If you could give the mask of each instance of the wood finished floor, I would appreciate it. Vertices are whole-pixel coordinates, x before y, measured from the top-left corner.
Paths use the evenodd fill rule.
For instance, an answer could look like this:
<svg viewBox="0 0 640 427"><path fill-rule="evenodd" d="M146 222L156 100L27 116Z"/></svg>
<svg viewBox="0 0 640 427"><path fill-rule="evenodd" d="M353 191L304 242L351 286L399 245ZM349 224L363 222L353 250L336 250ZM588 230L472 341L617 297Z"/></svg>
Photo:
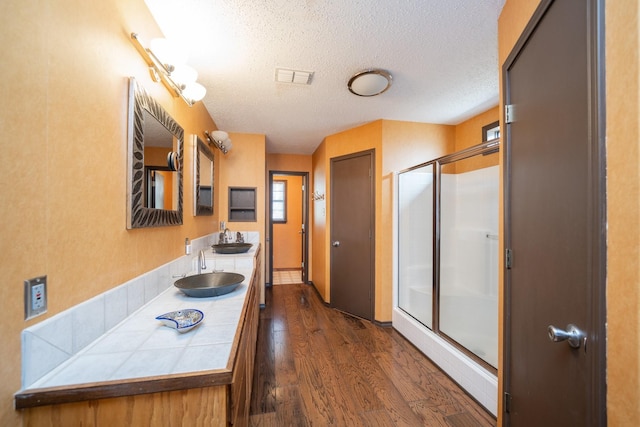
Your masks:
<svg viewBox="0 0 640 427"><path fill-rule="evenodd" d="M261 310L252 397L250 407L250 426L436 426L461 427L474 426L496 426L496 420L467 395L436 366L392 328L383 328L326 307L310 285L292 284L266 288L266 307Z"/></svg>

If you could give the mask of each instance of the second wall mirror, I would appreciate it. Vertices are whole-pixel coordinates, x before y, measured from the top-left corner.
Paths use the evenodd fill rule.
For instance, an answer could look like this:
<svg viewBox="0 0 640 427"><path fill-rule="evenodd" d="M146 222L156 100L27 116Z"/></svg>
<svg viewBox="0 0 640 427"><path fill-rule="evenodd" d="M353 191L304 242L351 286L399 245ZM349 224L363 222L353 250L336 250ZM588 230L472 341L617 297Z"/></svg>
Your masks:
<svg viewBox="0 0 640 427"><path fill-rule="evenodd" d="M194 215L197 216L213 215L214 181L214 155L211 149L199 137L194 136L195 140L194 147Z"/></svg>

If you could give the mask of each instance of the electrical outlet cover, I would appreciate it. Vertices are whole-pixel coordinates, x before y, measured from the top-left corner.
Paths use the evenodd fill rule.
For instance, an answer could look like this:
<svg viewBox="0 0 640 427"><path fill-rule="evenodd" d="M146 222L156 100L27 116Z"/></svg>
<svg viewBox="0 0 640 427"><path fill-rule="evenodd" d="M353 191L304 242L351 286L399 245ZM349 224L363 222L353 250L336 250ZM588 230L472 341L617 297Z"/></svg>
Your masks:
<svg viewBox="0 0 640 427"><path fill-rule="evenodd" d="M31 279L25 280L24 283L25 311L25 320L27 320L47 312L47 298L46 283L47 279L46 276L42 276Z"/></svg>

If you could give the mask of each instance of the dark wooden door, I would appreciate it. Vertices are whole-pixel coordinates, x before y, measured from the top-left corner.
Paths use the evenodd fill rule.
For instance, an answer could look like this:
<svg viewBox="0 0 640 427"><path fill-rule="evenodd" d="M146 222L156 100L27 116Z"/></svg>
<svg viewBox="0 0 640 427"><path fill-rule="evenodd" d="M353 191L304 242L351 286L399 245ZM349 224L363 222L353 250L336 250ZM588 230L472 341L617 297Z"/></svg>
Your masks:
<svg viewBox="0 0 640 427"><path fill-rule="evenodd" d="M337 309L369 320L373 320L374 276L374 188L373 182L374 158L372 151L331 159L331 180L330 223L331 251L330 296L331 305Z"/></svg>
<svg viewBox="0 0 640 427"><path fill-rule="evenodd" d="M510 426L576 426L599 425L604 422L604 317L603 308L604 222L602 218L604 194L599 142L598 52L594 28L598 20L596 1L572 0L543 1L505 65L505 101L509 114L506 144L507 177L505 182L506 218L506 247L511 250L505 272L506 311L505 322L505 419ZM567 325L574 325L576 329L573 338L555 342L551 338L567 338L561 333L573 330Z"/></svg>

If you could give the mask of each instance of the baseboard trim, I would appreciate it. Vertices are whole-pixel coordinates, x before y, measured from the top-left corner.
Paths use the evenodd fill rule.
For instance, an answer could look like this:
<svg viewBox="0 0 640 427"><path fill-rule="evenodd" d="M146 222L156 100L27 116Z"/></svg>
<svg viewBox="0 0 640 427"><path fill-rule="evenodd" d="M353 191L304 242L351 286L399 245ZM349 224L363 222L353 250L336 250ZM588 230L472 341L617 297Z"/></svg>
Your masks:
<svg viewBox="0 0 640 427"><path fill-rule="evenodd" d="M379 321L374 319L374 320L371 322L377 326L384 328L391 328L392 326L392 322L390 321Z"/></svg>

